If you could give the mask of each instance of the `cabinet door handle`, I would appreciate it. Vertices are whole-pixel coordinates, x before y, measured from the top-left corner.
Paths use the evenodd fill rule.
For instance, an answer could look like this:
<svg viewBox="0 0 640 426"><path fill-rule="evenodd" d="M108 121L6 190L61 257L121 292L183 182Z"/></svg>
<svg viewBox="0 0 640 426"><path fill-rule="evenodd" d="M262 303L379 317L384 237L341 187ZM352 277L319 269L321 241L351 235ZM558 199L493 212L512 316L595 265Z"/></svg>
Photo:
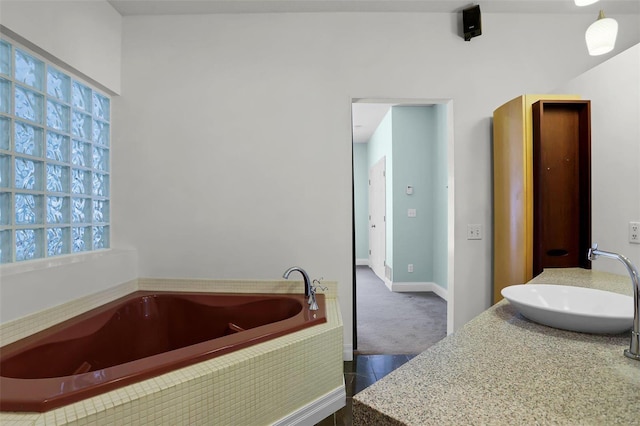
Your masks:
<svg viewBox="0 0 640 426"><path fill-rule="evenodd" d="M547 251L547 255L550 256L554 257L567 256L569 253L570 252L564 249L552 249Z"/></svg>

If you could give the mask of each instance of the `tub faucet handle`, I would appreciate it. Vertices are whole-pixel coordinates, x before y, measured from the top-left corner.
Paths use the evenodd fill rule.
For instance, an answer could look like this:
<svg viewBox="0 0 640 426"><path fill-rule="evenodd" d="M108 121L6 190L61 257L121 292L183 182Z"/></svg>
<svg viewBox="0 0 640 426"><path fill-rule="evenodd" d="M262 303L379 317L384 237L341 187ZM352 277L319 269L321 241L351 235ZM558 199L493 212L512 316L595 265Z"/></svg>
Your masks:
<svg viewBox="0 0 640 426"><path fill-rule="evenodd" d="M319 289L323 291L327 291L328 289L328 288L321 285L321 280L325 279L322 277L319 279L314 279L312 283L313 283L312 288L314 293Z"/></svg>

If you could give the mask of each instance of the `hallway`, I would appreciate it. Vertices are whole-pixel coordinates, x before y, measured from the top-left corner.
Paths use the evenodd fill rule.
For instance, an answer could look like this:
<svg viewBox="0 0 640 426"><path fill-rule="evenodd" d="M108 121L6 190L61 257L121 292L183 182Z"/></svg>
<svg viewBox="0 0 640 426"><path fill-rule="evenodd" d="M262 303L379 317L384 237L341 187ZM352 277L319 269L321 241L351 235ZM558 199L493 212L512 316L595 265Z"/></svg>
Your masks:
<svg viewBox="0 0 640 426"><path fill-rule="evenodd" d="M416 354L422 352L446 336L447 322L447 302L432 292L391 292L368 266L356 266L356 301L357 345L355 353L362 354Z"/></svg>

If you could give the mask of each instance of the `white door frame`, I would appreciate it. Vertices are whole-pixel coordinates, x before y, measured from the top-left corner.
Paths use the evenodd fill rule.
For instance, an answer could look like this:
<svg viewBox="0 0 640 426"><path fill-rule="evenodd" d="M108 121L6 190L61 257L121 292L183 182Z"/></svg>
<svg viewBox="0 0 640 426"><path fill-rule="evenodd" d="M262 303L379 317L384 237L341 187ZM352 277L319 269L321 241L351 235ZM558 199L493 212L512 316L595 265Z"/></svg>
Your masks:
<svg viewBox="0 0 640 426"><path fill-rule="evenodd" d="M447 233L448 237L447 294L447 334L453 333L455 303L454 302L454 292L455 281L454 277L455 267L455 207L454 152L454 136L453 99L403 98L383 98L351 97L349 100L349 110L351 114L353 103L387 103L397 105L425 105L442 104L447 106L447 185L448 189L447 212L448 220ZM354 330L356 326L355 308L353 312ZM352 290L352 297L355 298L355 286ZM355 258L353 267L355 268Z"/></svg>

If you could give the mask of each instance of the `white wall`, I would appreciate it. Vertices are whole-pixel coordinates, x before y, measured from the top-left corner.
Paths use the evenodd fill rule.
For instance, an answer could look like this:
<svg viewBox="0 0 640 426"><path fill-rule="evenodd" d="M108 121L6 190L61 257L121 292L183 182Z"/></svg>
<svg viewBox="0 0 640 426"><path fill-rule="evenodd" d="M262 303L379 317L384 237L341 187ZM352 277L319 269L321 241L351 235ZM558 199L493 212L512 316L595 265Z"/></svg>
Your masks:
<svg viewBox="0 0 640 426"><path fill-rule="evenodd" d="M351 98L453 99L455 180L455 329L491 305L492 222L490 117L496 107L520 94L546 92L607 58L588 56L583 33L593 19L592 15L483 14L483 35L467 43L458 35L456 14L322 13L317 14L290 14L126 17L124 21L122 98L114 100L113 185L113 242L139 249L140 276L242 278L275 278L294 263L306 268L311 276L338 281L347 347L351 342L352 317L351 144ZM617 17L620 27L617 52L640 41L637 15ZM465 233L467 223L483 224L486 239L468 242Z"/></svg>
<svg viewBox="0 0 640 426"><path fill-rule="evenodd" d="M453 99L456 220L455 302L454 327L460 326L490 305L491 277L491 240L466 241L466 223L483 223L486 237L491 235L490 117L496 107L519 94L548 91L608 58L587 56L583 36L592 16L483 14L483 35L465 43L457 33L457 15L385 13L227 15L119 18L105 2L55 2L67 12L57 16L47 3L1 1L2 25L65 61L114 92L120 92L119 26L122 21L122 97L113 99L114 131L112 149L112 246L139 248L139 266L130 250L123 261L124 274L80 288L65 281L94 268L118 267L109 260L86 263L88 269L65 265L60 275L48 281L49 268L39 269L39 276L1 271L2 311L7 305L23 306L17 316L77 297L130 276L242 278L275 278L293 263L307 268L311 275L338 281L347 345L351 342L351 160L351 98ZM638 16L616 16L621 26L616 53L640 41ZM106 61L87 52L89 46L105 53ZM66 17L81 18L80 32ZM542 28L546 31L526 31L522 28Z"/></svg>
<svg viewBox="0 0 640 426"><path fill-rule="evenodd" d="M101 85L105 89L113 93L119 93L121 84L121 47L122 17L105 1L98 0L86 1L49 1L1 0L0 5L0 24L32 43Z"/></svg>
<svg viewBox="0 0 640 426"><path fill-rule="evenodd" d="M640 267L640 244L632 244L628 242L628 225L630 221L640 222L640 45L636 45L590 70L560 87L557 91L567 93L579 93L583 99L591 99L592 166L592 241L598 243L601 250L617 252L627 256L636 266ZM592 263L592 268L625 275L627 271L621 263L602 258Z"/></svg>
<svg viewBox="0 0 640 426"><path fill-rule="evenodd" d="M121 38L122 18L106 1L76 2L30 1L13 1L1 0L0 5L0 22L4 30L19 37L19 42L25 42L46 56L65 63L65 68L77 70L113 94L120 91ZM137 256L135 250L110 250L92 254L74 255L36 261L0 266L0 322L6 322L87 295L95 293L137 278Z"/></svg>

